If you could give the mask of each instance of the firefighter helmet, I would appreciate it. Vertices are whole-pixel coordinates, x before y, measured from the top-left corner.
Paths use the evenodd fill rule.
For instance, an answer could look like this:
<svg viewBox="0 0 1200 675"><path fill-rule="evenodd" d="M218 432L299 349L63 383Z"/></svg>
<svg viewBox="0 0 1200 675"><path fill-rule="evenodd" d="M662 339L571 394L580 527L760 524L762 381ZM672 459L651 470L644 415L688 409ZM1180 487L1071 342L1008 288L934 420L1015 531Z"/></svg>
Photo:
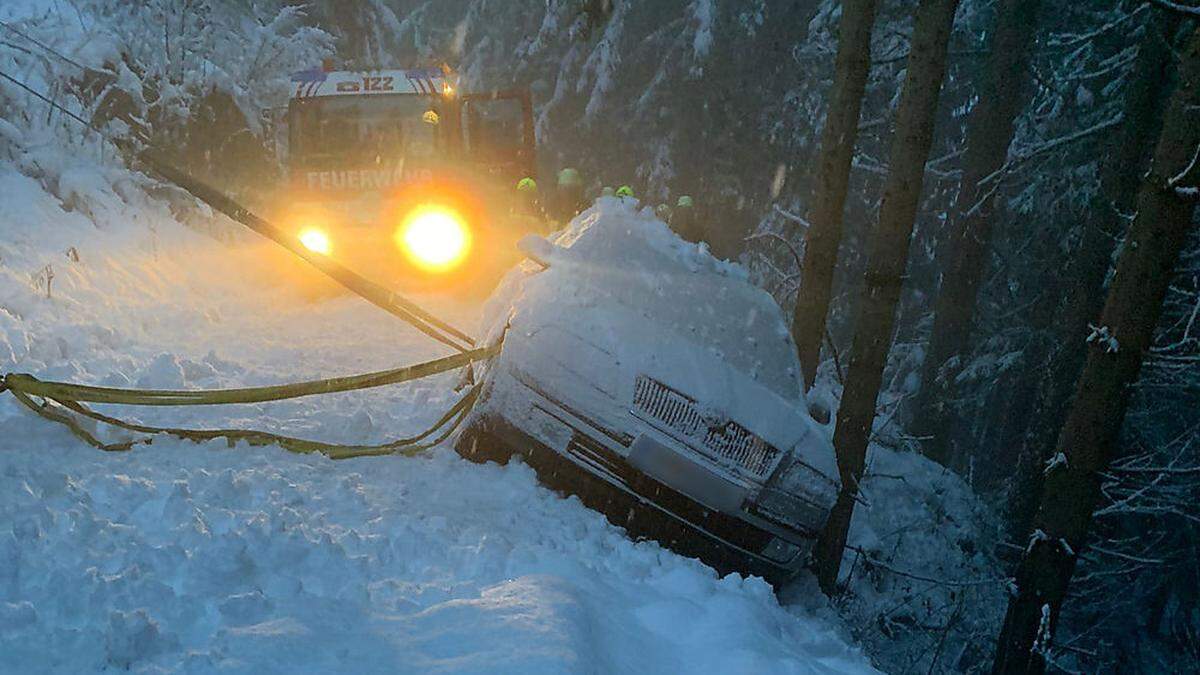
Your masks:
<svg viewBox="0 0 1200 675"><path fill-rule="evenodd" d="M537 185L535 180L530 177L523 177L517 184L517 188L518 192L537 192Z"/></svg>
<svg viewBox="0 0 1200 675"><path fill-rule="evenodd" d="M628 185L623 185L615 191L615 196L623 198L627 197L631 198L635 196L632 188Z"/></svg>
<svg viewBox="0 0 1200 675"><path fill-rule="evenodd" d="M692 208L694 205L693 198L687 195L681 195L677 201L676 208Z"/></svg>

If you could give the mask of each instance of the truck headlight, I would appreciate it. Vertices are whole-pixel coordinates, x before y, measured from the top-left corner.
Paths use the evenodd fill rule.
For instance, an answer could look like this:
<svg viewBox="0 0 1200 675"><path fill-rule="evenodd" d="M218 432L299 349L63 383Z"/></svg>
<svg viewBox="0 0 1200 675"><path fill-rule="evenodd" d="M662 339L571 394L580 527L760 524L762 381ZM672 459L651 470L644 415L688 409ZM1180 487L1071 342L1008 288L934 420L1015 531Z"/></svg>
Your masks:
<svg viewBox="0 0 1200 675"><path fill-rule="evenodd" d="M325 231L315 227L304 228L299 234L298 237L303 246L311 251L325 255L329 255L332 250L332 245L331 240Z"/></svg>
<svg viewBox="0 0 1200 675"><path fill-rule="evenodd" d="M453 210L441 206L421 205L409 213L395 235L396 242L413 264L426 271L435 272L448 271L458 266L469 253L472 241L471 232L461 216Z"/></svg>

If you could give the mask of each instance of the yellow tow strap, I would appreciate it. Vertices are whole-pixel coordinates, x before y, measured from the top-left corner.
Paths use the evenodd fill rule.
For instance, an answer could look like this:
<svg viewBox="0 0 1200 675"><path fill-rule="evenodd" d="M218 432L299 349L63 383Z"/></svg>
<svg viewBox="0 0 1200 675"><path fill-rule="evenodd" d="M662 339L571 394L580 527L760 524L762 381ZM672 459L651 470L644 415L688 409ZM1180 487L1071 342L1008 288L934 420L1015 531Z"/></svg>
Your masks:
<svg viewBox="0 0 1200 675"><path fill-rule="evenodd" d="M144 390L98 387L40 380L28 374L9 374L3 377L3 386L20 402L42 417L66 426L80 439L102 450L125 451L137 444L149 444L155 435L168 435L197 442L224 439L231 444L241 440L253 445L277 444L290 451L300 453L321 453L333 459L391 454L415 455L431 448L445 440L461 423L478 397L479 385L474 386L432 426L420 434L377 445L344 445L296 438L261 431L232 429L197 430L150 426L128 422L96 412L82 403L91 403L160 406L241 404L284 400L307 396L373 388L422 378L456 369L493 356L501 350L498 343L489 347L476 349L420 364L360 375L265 387L216 390ZM84 427L76 415L126 430L151 435L145 438L117 443L104 443Z"/></svg>

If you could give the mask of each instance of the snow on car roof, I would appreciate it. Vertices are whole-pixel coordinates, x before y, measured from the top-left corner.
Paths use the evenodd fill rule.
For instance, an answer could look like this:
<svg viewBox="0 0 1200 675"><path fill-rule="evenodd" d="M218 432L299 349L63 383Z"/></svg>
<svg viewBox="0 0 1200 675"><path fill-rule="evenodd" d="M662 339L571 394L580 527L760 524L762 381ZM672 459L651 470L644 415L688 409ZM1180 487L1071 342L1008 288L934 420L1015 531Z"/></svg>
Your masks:
<svg viewBox="0 0 1200 675"><path fill-rule="evenodd" d="M518 322L550 320L578 324L614 322L618 313L641 324L625 326L625 337L648 331L702 347L717 359L726 361L787 400L803 400L793 342L781 311L771 296L750 283L744 267L712 256L705 245L685 242L647 209L638 209L634 199L603 198L551 238L551 269L538 273L528 266L505 279L485 310L485 327L499 331L512 317ZM523 316L540 312L551 312L555 318Z"/></svg>

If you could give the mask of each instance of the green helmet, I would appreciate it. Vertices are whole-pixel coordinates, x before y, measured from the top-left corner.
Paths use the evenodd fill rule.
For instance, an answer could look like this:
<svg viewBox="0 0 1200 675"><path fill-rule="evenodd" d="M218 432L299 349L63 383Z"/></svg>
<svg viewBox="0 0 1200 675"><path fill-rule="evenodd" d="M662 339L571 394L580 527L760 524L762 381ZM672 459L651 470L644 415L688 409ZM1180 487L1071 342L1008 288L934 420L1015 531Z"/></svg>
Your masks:
<svg viewBox="0 0 1200 675"><path fill-rule="evenodd" d="M624 185L619 188L615 191L615 196L623 198L628 197L632 198L634 195L633 189L628 185Z"/></svg>
<svg viewBox="0 0 1200 675"><path fill-rule="evenodd" d="M582 185L582 180L578 171L573 168L563 168L558 174L557 181L559 186L577 186Z"/></svg>
<svg viewBox="0 0 1200 675"><path fill-rule="evenodd" d="M676 206L678 208L692 208L694 205L693 199L687 195L683 195L678 198Z"/></svg>
<svg viewBox="0 0 1200 675"><path fill-rule="evenodd" d="M664 203L657 205L655 209L655 213L659 218L664 219L669 218L671 211L670 206Z"/></svg>
<svg viewBox="0 0 1200 675"><path fill-rule="evenodd" d="M615 190L610 186L603 187L601 192L601 196L606 197L611 197L615 196Z"/></svg>
<svg viewBox="0 0 1200 675"><path fill-rule="evenodd" d="M517 188L518 192L537 192L537 185L535 180L530 177L523 177L517 184Z"/></svg>

